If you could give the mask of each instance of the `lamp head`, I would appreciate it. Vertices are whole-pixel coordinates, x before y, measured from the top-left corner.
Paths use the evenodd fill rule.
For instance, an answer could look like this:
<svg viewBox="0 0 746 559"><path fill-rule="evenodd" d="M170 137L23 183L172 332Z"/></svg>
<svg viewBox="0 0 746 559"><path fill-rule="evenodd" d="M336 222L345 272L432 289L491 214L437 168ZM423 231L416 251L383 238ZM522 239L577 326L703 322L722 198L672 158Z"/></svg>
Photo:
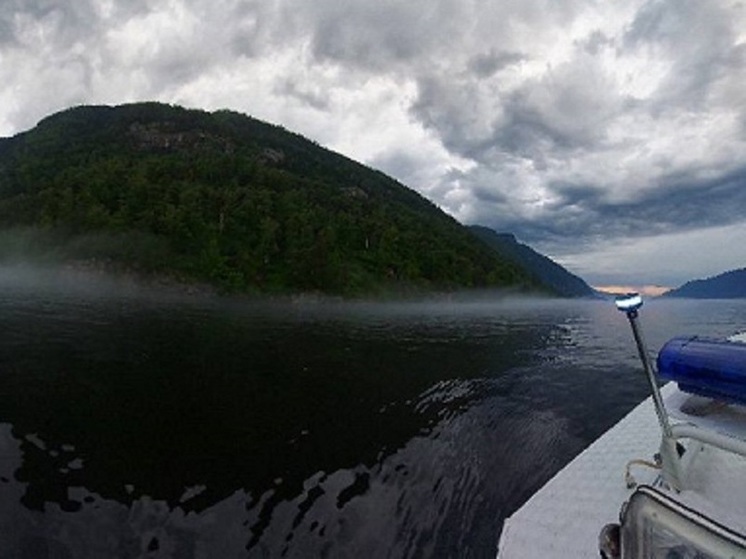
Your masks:
<svg viewBox="0 0 746 559"><path fill-rule="evenodd" d="M641 295L638 293L630 293L623 295L615 297L615 304L617 309L628 314L631 313L635 313L642 306L643 302Z"/></svg>

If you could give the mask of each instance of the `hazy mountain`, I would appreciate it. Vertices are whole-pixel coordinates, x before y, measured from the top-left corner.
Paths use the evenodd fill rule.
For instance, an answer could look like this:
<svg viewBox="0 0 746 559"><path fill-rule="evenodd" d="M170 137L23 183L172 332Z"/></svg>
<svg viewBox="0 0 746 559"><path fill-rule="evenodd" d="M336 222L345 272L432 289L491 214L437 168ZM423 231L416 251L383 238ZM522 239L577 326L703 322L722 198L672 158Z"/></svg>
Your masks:
<svg viewBox="0 0 746 559"><path fill-rule="evenodd" d="M665 296L674 297L699 298L719 298L723 299L732 298L741 298L746 297L746 268L730 271L710 278L694 280L686 283L680 287L666 293Z"/></svg>
<svg viewBox="0 0 746 559"><path fill-rule="evenodd" d="M568 271L560 265L526 245L518 242L514 235L506 233L498 233L489 228L481 226L471 226L470 229L473 234L494 250L502 257L510 260L526 269L540 282L550 287L562 296L571 297L596 296L596 292L582 279Z"/></svg>
<svg viewBox="0 0 746 559"><path fill-rule="evenodd" d="M206 112L153 103L114 106L77 107L50 116L28 131L0 141L0 221L6 231L0 233L0 256L54 255L58 258L122 263L139 271L173 274L182 279L206 280L234 290L264 292L374 293L383 291L507 287L523 289L545 289L517 264L494 253L473 237L467 229L423 197L389 177L281 128L231 111Z"/></svg>

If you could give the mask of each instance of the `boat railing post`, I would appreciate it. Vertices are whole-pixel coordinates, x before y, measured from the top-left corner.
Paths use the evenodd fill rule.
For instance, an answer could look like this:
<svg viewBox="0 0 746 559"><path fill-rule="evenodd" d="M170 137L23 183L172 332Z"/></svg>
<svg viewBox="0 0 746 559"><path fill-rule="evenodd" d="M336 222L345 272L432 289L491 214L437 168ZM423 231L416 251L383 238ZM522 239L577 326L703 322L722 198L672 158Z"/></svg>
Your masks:
<svg viewBox="0 0 746 559"><path fill-rule="evenodd" d="M639 318L639 308L643 305L642 297L635 292L616 298L615 303L618 309L626 314L629 321L637 348L652 394L654 406L662 432L662 437L660 450L662 465L663 480L674 489L681 490L681 484L679 463L680 458L676 442L663 401L651 360L645 343Z"/></svg>

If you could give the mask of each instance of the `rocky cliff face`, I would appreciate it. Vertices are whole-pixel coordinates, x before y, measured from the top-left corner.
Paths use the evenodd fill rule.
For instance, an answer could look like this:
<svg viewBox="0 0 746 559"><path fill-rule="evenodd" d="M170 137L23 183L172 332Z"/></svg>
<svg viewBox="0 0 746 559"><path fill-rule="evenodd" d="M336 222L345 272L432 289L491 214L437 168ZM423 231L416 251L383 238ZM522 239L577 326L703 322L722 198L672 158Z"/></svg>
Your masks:
<svg viewBox="0 0 746 559"><path fill-rule="evenodd" d="M235 144L229 140L199 129L187 130L179 130L173 122L163 121L165 122L144 123L136 122L129 126L128 134L138 149L142 151L207 151L214 150L226 154L232 154L235 150Z"/></svg>

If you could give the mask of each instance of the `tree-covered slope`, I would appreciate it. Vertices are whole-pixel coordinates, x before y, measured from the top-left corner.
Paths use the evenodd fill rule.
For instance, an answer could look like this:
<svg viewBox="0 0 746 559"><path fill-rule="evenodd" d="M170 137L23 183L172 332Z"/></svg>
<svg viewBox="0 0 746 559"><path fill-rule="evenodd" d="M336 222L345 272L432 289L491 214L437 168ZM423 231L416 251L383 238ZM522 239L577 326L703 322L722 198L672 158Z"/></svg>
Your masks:
<svg viewBox="0 0 746 559"><path fill-rule="evenodd" d="M746 298L746 268L736 270L729 271L713 277L705 279L694 280L686 283L682 286L666 293L665 296L672 297L725 299L730 298Z"/></svg>
<svg viewBox="0 0 746 559"><path fill-rule="evenodd" d="M536 287L538 283L516 264L500 258L472 237L468 230L418 194L390 178L283 129L234 112L220 111L212 113L153 103L114 106L78 107L50 116L29 131L0 141L0 222L5 230L32 229L24 250L43 250L39 245L56 245L66 257L94 257L123 262L138 269L175 273L184 278L211 281L232 289L265 292L319 291L334 293L360 293L391 289L446 289L507 286Z"/></svg>
<svg viewBox="0 0 746 559"><path fill-rule="evenodd" d="M595 291L583 280L549 258L537 252L530 247L518 242L513 234L500 234L489 228L481 226L471 226L470 229L474 235L494 250L503 258L510 260L529 271L537 280L553 289L557 293L566 297L580 297L595 296Z"/></svg>

